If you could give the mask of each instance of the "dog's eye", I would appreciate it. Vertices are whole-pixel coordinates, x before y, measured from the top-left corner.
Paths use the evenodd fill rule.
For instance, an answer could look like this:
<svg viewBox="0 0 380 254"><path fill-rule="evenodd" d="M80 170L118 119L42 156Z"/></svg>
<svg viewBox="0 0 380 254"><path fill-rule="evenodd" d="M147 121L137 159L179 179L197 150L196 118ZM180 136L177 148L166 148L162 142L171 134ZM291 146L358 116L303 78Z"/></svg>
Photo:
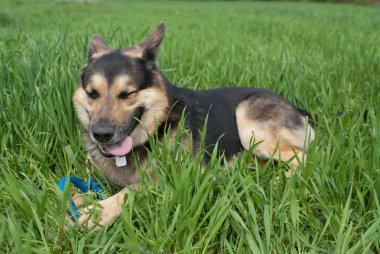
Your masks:
<svg viewBox="0 0 380 254"><path fill-rule="evenodd" d="M93 90L90 92L86 94L92 99L97 99L99 97L99 93L95 90Z"/></svg>
<svg viewBox="0 0 380 254"><path fill-rule="evenodd" d="M129 92L129 93L125 91L121 92L118 96L118 98L123 100L127 99L130 95L136 92L137 91Z"/></svg>

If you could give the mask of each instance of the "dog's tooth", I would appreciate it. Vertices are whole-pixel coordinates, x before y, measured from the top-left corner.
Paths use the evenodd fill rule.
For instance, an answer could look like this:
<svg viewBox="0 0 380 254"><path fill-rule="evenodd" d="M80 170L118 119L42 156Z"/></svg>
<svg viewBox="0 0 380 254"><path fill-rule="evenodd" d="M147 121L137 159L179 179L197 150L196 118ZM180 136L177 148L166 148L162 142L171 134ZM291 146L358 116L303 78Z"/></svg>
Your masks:
<svg viewBox="0 0 380 254"><path fill-rule="evenodd" d="M118 157L120 156L115 156L115 158L116 166L119 167L126 166L127 164L126 156L122 156Z"/></svg>

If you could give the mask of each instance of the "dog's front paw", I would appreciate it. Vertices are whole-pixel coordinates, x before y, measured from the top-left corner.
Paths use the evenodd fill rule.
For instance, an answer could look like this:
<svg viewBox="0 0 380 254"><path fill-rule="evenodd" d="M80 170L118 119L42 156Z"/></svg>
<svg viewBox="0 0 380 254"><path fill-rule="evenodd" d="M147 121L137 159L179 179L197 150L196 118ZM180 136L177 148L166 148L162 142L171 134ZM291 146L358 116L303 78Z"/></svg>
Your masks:
<svg viewBox="0 0 380 254"><path fill-rule="evenodd" d="M79 210L80 214L81 215L77 221L79 225L87 227L88 229L92 229L96 231L102 227L106 227L112 224L120 215L122 202L121 203L120 198L117 194L107 199L99 201L94 205L83 208Z"/></svg>

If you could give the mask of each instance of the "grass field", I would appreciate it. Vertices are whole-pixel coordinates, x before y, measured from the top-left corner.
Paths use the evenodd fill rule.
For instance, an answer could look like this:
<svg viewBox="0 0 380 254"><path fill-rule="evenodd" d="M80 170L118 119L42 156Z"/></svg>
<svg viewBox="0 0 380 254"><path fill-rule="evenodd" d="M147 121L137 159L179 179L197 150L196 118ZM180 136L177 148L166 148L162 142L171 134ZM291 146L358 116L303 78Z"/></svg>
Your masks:
<svg viewBox="0 0 380 254"><path fill-rule="evenodd" d="M31 253L110 253L114 252L153 253L380 253L380 58L380 9L372 7L328 4L242 2L116 2L14 1L6 0L0 2L0 177L0 252ZM160 65L167 78L179 86L198 89L228 86L265 87L278 93L318 116L317 136L301 175L284 178L285 164L268 162L264 170L253 170L255 160L248 154L239 155L225 171L221 169L222 159L214 158L205 174L200 174L202 153L193 160L178 144L158 143L150 153L157 163L157 185L145 183L142 191L130 194L121 217L112 227L96 232L72 229L65 231L66 198L55 185L61 176L70 174L85 177L90 175L102 183L108 196L116 192L93 168L86 170L84 149L80 136L80 127L73 111L71 95L79 79L79 70L86 62L87 43L91 34L100 33L112 47L126 47L142 40L162 20L166 22L167 30L160 56ZM368 120L363 121L363 110L368 108ZM175 159L171 150L179 150L181 155ZM338 118L334 112L346 112Z"/></svg>

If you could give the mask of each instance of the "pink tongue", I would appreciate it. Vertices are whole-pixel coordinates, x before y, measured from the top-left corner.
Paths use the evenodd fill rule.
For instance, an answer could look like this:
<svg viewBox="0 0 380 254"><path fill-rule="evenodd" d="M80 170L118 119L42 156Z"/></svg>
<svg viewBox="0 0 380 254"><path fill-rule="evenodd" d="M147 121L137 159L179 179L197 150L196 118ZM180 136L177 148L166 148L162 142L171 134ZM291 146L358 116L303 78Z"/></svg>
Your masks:
<svg viewBox="0 0 380 254"><path fill-rule="evenodd" d="M104 146L105 150L110 154L111 154L115 156L123 156L129 153L132 149L132 138L129 136L126 137L126 138L121 141L117 143L112 145L108 145Z"/></svg>

